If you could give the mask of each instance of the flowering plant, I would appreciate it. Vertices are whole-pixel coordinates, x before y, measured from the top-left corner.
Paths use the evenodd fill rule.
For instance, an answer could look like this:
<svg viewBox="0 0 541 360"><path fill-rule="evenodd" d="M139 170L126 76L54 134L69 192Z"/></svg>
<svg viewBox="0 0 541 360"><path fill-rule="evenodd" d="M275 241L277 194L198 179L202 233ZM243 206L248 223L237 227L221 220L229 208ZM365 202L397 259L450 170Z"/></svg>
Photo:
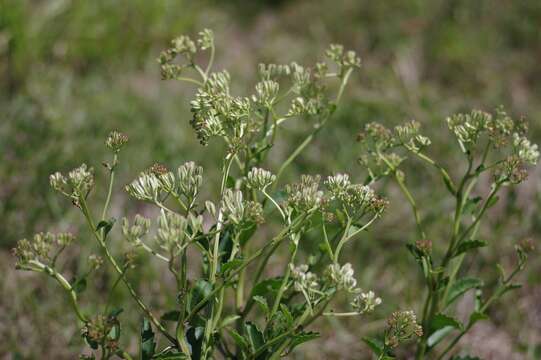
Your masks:
<svg viewBox="0 0 541 360"><path fill-rule="evenodd" d="M421 327L396 325L402 323L413 324L411 313L393 315L383 341L375 339L366 339L370 346L382 358L389 358L399 339L414 332L421 336L418 343L416 359L424 359L430 353L430 358L443 359L450 355L458 341L479 321L488 318L487 310L504 294L521 286L513 282L517 274L524 269L528 252L533 248L529 241L521 241L516 245L517 261L513 269L507 273L500 264L497 268L500 273L498 286L489 297L483 296L483 280L465 274L464 259L489 244L478 237L481 222L487 212L498 200L498 193L505 187L514 186L524 181L527 175L527 166L536 164L539 157L538 147L526 138L527 126L523 119L513 119L501 108L497 108L494 114L476 110L468 114L458 114L447 118L447 125L466 161L464 174L455 176L426 153L432 141L420 133L420 124L414 121L389 129L377 123L368 123L358 137L361 150L360 163L368 170L369 184L387 176L395 180L411 207L417 229L416 240L406 245L421 270L426 288L426 295L422 312ZM406 182L406 175L400 168L408 155L418 159L438 172L449 195L454 201L454 209L448 220L450 230L446 241L433 242L416 201ZM453 313L453 306L471 290L475 290L475 304L466 322L461 322ZM480 179L491 182L489 193L478 196L482 190L477 187Z"/></svg>
<svg viewBox="0 0 541 360"><path fill-rule="evenodd" d="M131 358L121 336L121 308L112 309L108 300L102 311L91 314L81 303L82 292L97 268L106 264L114 271L116 279L109 291L122 284L138 306L144 319L141 331L141 359L206 359L218 357L240 359L278 359L302 343L317 338L318 334L305 329L319 316L356 316L373 311L381 301L373 292L359 289L351 264L340 264L341 250L372 224L384 211L386 204L369 186L353 183L347 174L330 175L322 184L319 176L302 176L297 183L289 184L279 191L282 174L326 124L336 110L352 72L360 66L360 60L354 52L333 44L326 53L329 60L307 68L296 63L284 65L264 64L259 65L259 80L250 96L232 95L228 71L213 72L215 49L213 32L204 30L196 41L185 35L175 39L159 58L163 78L177 80L198 86L191 105L192 119L190 123L203 146L218 138L225 144L220 185L214 200L202 199L203 168L190 161L172 170L158 163L141 172L124 190L135 199L155 206L157 217L154 221L138 214L133 219L123 218L120 226L109 215L110 204L116 191L115 174L120 164L120 155L128 140L127 135L113 130L105 142L113 158L104 164L109 179L101 212L96 216L93 200L99 189L93 168L84 164L66 174L58 172L50 176L51 187L72 202L81 212L101 254L89 257L89 271L69 282L56 261L67 247L77 242L72 234L38 234L31 240L21 240L14 251L19 269L42 273L54 279L68 295L82 330L82 336L90 348L81 358L90 359ZM139 263L136 255L144 251L168 269L176 285L169 295L177 299L175 309L151 309L126 275ZM274 173L262 168L284 123L304 117L312 122L313 130ZM309 231L320 232L319 251L308 264L299 263L298 249ZM269 259L286 243L289 247L289 256L279 276L268 278L266 272ZM112 251L108 237L119 229L129 246L122 259ZM338 312L328 309L340 293L349 297L352 311ZM200 276L190 277L187 269L200 269ZM210 53L204 66L199 62L204 52ZM334 97L332 81L337 83Z"/></svg>

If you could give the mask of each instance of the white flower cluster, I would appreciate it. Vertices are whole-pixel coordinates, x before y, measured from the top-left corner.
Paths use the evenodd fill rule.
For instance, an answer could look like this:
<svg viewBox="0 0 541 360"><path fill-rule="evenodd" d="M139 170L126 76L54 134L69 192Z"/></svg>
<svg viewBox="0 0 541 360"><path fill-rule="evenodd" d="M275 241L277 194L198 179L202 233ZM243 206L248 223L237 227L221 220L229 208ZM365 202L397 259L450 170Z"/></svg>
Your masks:
<svg viewBox="0 0 541 360"><path fill-rule="evenodd" d="M226 189L222 199L222 210L226 218L233 223L238 225L245 223L260 223L264 222L262 205L260 203L252 201L244 201L243 196L241 191L237 190Z"/></svg>
<svg viewBox="0 0 541 360"><path fill-rule="evenodd" d="M362 292L353 299L351 305L359 314L368 313L374 311L375 307L381 304L382 302L381 298L375 296L375 294L373 291L369 291L366 293Z"/></svg>
<svg viewBox="0 0 541 360"><path fill-rule="evenodd" d="M342 266L336 264L330 264L327 269L327 276L331 283L339 290L344 290L350 293L357 293L360 291L357 287L357 281L354 276L354 271L350 263L347 263Z"/></svg>
<svg viewBox="0 0 541 360"><path fill-rule="evenodd" d="M79 199L82 197L86 197L94 184L93 168L88 168L86 164L82 164L81 166L70 171L67 176L65 176L59 172L50 175L50 183L52 188L66 196L71 198L78 204Z"/></svg>
<svg viewBox="0 0 541 360"><path fill-rule="evenodd" d="M513 145L515 152L519 159L526 163L534 165L537 163L540 154L537 144L532 144L527 138L516 133L513 133Z"/></svg>
<svg viewBox="0 0 541 360"><path fill-rule="evenodd" d="M139 177L126 186L126 190L129 194L137 199L147 201L158 201L161 192L171 194L176 197L183 196L191 204L199 194L199 190L203 181L202 175L203 169L192 162L188 162L178 168L176 176L173 172L169 171L163 166L158 164L153 166L148 170L140 174Z"/></svg>
<svg viewBox="0 0 541 360"><path fill-rule="evenodd" d="M263 190L270 185L276 180L276 176L269 171L264 169L258 168L252 168L247 175L247 184L252 188L260 190Z"/></svg>

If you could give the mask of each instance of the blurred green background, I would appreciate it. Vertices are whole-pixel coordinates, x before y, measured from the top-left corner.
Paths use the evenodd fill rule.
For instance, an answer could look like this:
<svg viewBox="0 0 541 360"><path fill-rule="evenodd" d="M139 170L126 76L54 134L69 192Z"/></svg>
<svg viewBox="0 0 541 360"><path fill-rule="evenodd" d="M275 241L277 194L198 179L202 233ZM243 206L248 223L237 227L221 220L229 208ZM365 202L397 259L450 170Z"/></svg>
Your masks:
<svg viewBox="0 0 541 360"><path fill-rule="evenodd" d="M66 300L47 282L33 274L15 273L9 251L16 240L42 230L77 230L82 220L70 205L49 191L48 175L56 170L65 171L85 161L99 170L107 154L102 140L114 128L128 133L131 142L124 153L119 185L127 183L138 171L157 161L174 166L193 159L204 166L208 182L217 171L220 148L202 148L190 128L188 104L194 89L186 85L161 81L155 58L173 37L183 33L194 34L206 27L215 30L217 46L217 67L230 70L236 92L251 89L258 62L314 62L331 42L341 43L362 55L363 67L353 78L338 114L290 170L291 178L301 173L349 172L358 180L365 172L356 162L355 135L368 121L379 121L389 126L411 119L419 120L433 140L432 155L451 168L460 170L462 166L443 119L450 114L474 107L489 111L502 103L513 116L525 115L529 120L533 140L541 144L541 1L537 0L390 0L384 1L350 0L182 1L162 0L74 1L64 0L0 0L0 273L0 358L5 359L72 359L83 347L72 315L64 312ZM362 286L375 289L386 302L371 318L337 322L325 319L317 324L324 337L303 347L291 356L298 359L352 359L369 358L360 337L383 328L382 319L398 307L419 310L420 282L417 271L404 246L415 227L400 193L391 183L381 188L391 202L390 210L370 234L356 243L349 254ZM535 254L523 279L525 286L493 308L493 320L482 323L459 344L463 350L480 343L484 344L472 352L486 359L541 359L541 262ZM537 242L541 231L539 166L517 190L507 193L497 207L491 211L481 232L492 245L480 252L475 262L470 260L469 271L481 273L488 284L496 282L495 261L508 265L513 261L513 243L529 236ZM437 247L441 220L450 208L439 196L437 176L413 161L408 165L415 175L407 178L422 207L426 222L434 225L433 241ZM161 305L174 301L157 296L170 285L152 265L135 276L152 304ZM271 164L279 164L309 129L307 125L289 129L279 142ZM79 245L63 265L74 274L86 266L73 259L91 252L92 240L81 233ZM120 194L113 203L113 214L142 211ZM99 285L88 297L87 306L100 299ZM129 334L137 333L137 318L124 329ZM102 285L110 279L103 273Z"/></svg>

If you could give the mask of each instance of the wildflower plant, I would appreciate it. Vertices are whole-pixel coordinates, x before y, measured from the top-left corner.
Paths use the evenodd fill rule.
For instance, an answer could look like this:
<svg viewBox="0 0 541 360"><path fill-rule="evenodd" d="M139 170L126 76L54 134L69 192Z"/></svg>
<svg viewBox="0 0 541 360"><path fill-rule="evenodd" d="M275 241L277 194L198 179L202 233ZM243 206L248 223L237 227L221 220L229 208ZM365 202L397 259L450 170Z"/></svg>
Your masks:
<svg viewBox="0 0 541 360"><path fill-rule="evenodd" d="M505 294L521 286L513 282L517 274L524 269L530 246L522 242L516 246L517 258L515 267L507 272L498 264L499 282L489 297L483 293L484 283L481 279L468 275L464 265L464 259L490 243L479 238L480 225L487 213L497 202L499 192L504 188L518 185L526 179L528 166L536 165L539 157L538 147L526 138L527 128L524 119L513 119L501 108L497 108L494 114L476 110L469 113L450 116L446 121L448 129L454 138L465 161L465 173L457 174L448 170L428 155L431 142L421 131L420 124L414 121L389 129L378 123L368 123L358 137L361 153L359 160L368 172L368 185L386 176L394 179L411 207L417 230L416 234L407 247L418 265L424 280L426 291L419 328L414 316L406 312L397 312L391 316L383 341L376 339L367 339L368 344L381 359L392 357L392 348L416 334L419 338L417 345L416 359L440 359L449 358L459 340L479 321L488 318L488 309ZM449 232L446 238L434 242L435 234L429 234L417 202L407 185L407 176L400 166L409 157L416 158L439 173L449 196L454 201L454 209L448 219ZM475 304L466 322L458 320L453 310L458 301L469 291L475 291ZM487 193L480 196L479 179L488 180L491 185Z"/></svg>
<svg viewBox="0 0 541 360"><path fill-rule="evenodd" d="M124 349L129 340L121 336L122 310L107 301L102 310L91 314L80 300L94 270L100 266L113 270L116 277L110 291L122 284L137 306L143 319L141 331L141 359L278 359L302 343L317 338L318 334L306 329L319 316L357 316L372 312L382 301L372 292L359 289L352 265L340 263L342 249L371 225L383 212L387 203L366 185L356 184L345 174L330 176L323 183L319 175L305 175L296 183L281 185L282 174L332 117L353 71L360 67L360 60L355 53L335 44L327 52L328 61L306 67L296 63L282 65L264 64L259 65L259 79L252 94L246 96L234 95L230 88L231 77L227 71L213 71L215 53L214 34L205 29L195 41L187 36L177 37L158 59L163 78L182 81L197 87L191 105L192 119L190 123L202 145L218 140L225 145L221 168L221 179L212 199L203 199L201 188L205 182L203 168L190 161L172 170L158 163L141 172L124 190L136 201L145 202L156 209L157 217L152 220L141 215L116 221L109 214L111 201L119 189L114 179L129 137L117 131L111 132L105 143L111 151L111 161L103 163L108 179L100 214L96 216L95 194L100 192L100 180L93 169L84 164L65 175L57 171L50 179L52 188L72 202L81 212L100 254L89 257L89 271L69 282L55 261L65 248L77 242L72 234L38 234L31 240L21 240L14 251L19 269L39 272L54 278L69 297L81 327L81 334L91 350L81 357L87 359L134 358ZM177 305L171 309L151 309L126 275L136 266L144 266L136 256L144 252L168 270L175 284L169 295ZM283 124L299 118L311 119L314 128L274 172L263 168ZM308 232L319 231L318 264L302 264L298 251ZM282 247L289 248L288 258L278 277L266 278L269 260ZM121 233L126 242L123 258L111 250L112 233ZM331 308L339 296L350 297L351 311L338 312ZM188 269L201 269L197 277L189 276ZM208 52L207 62L200 63Z"/></svg>

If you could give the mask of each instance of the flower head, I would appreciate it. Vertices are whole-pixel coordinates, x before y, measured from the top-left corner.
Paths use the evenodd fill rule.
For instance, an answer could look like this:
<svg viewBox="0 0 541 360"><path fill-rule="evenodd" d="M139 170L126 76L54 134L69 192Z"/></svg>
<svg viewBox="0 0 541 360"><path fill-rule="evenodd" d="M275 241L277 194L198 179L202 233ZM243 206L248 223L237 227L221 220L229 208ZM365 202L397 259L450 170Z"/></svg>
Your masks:
<svg viewBox="0 0 541 360"><path fill-rule="evenodd" d="M270 171L259 168L252 168L247 176L247 184L252 188L262 190L269 186L276 180L276 176L271 173Z"/></svg>
<svg viewBox="0 0 541 360"><path fill-rule="evenodd" d="M374 311L375 307L381 304L382 302L381 298L375 296L375 293L372 291L365 293L363 292L355 297L351 304L354 309L360 314L367 313Z"/></svg>
<svg viewBox="0 0 541 360"><path fill-rule="evenodd" d="M356 287L357 281L354 277L354 271L350 263L347 263L342 266L336 264L330 264L326 272L328 278L335 287L339 290L344 290L350 293L356 293L360 290Z"/></svg>

